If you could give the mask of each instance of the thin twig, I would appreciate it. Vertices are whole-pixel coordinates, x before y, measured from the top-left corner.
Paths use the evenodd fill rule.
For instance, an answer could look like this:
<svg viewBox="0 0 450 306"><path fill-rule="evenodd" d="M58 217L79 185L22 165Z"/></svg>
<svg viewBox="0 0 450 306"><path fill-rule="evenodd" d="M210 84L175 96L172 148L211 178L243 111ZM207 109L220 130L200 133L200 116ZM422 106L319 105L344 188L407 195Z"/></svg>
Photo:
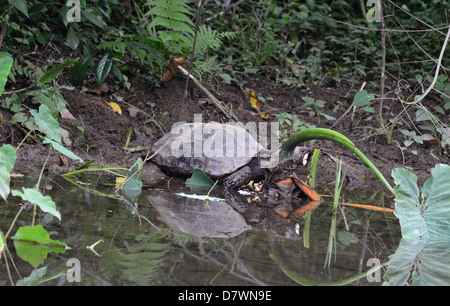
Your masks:
<svg viewBox="0 0 450 306"><path fill-rule="evenodd" d="M193 46L191 54L191 59L189 63L188 71L188 75L190 75L194 56L195 52L196 45L199 27L200 21L201 11L203 4L202 0L200 0L198 6L196 23L195 27L195 33L194 37ZM185 89L182 102L182 105L184 105L184 101L187 94L188 85L189 81L189 76L188 78L185 85ZM183 111L179 114L182 115Z"/></svg>
<svg viewBox="0 0 450 306"><path fill-rule="evenodd" d="M389 32L410 33L431 32L436 31L439 33L444 35L440 30L450 29L450 26L446 26L444 27L438 28L434 28L419 30L408 30L402 29L404 30L392 29L387 29L384 31ZM362 26L359 26L346 22L335 19L319 14L320 17L342 24L352 27L365 30L372 31L382 31L381 29Z"/></svg>
<svg viewBox="0 0 450 306"><path fill-rule="evenodd" d="M442 46L439 58L437 64L434 78L433 78L432 82L425 92L415 101L413 102L405 102L408 104L415 104L420 103L420 101L424 99L432 89L436 83L438 78L442 61L445 51L450 35L450 29L449 27L446 37Z"/></svg>
<svg viewBox="0 0 450 306"><path fill-rule="evenodd" d="M181 72L190 78L200 89L206 93L206 94L219 109L221 111L225 114L227 118L231 119L235 119L236 123L242 127L242 125L239 121L239 120L236 116L231 110L227 111L220 101L216 98L191 74L185 69L181 66L179 64L178 68Z"/></svg>
<svg viewBox="0 0 450 306"><path fill-rule="evenodd" d="M380 13L381 27L382 31L381 32L381 47L382 57L381 68L380 89L380 97L378 113L379 117L382 118L383 106L384 93L385 83L386 59L386 27L383 10L384 6L383 5L383 1L380 1Z"/></svg>

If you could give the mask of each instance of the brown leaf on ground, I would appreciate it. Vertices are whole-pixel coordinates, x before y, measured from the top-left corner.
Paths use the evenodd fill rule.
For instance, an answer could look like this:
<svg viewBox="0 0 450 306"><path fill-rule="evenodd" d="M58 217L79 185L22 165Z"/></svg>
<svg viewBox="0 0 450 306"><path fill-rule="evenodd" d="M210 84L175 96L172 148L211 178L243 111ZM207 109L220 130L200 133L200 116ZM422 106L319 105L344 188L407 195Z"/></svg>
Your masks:
<svg viewBox="0 0 450 306"><path fill-rule="evenodd" d="M172 79L178 71L178 66L183 66L186 64L186 60L184 58L180 57L181 58L177 58L173 59L170 65L161 78L162 83L163 82L166 82Z"/></svg>

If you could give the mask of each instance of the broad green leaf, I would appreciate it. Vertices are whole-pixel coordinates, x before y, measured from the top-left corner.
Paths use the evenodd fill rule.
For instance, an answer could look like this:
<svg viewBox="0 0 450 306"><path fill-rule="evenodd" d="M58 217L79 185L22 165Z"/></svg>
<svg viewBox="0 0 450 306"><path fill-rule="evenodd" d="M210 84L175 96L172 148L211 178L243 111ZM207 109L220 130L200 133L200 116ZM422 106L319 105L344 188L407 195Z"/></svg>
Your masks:
<svg viewBox="0 0 450 306"><path fill-rule="evenodd" d="M356 106L365 106L369 104L370 104L369 97L367 90L361 90L354 96L353 105Z"/></svg>
<svg viewBox="0 0 450 306"><path fill-rule="evenodd" d="M63 63L47 71L39 80L42 83L47 83L53 80L59 76L59 75L63 70L65 68L72 65L78 61L78 57L77 59L67 60Z"/></svg>
<svg viewBox="0 0 450 306"><path fill-rule="evenodd" d="M416 176L405 169L400 168L392 170L392 175L396 184L395 190L396 202L395 214L399 219L402 232L402 240L395 254L390 257L389 267L384 276L385 281L384 285L406 285L410 283L414 285L448 285L450 281L450 186L450 166L443 164L438 164L431 170L432 176L424 184L420 196Z"/></svg>
<svg viewBox="0 0 450 306"><path fill-rule="evenodd" d="M9 0L7 1L17 9L20 11L29 18L30 18L29 13L28 15L27 1L25 0Z"/></svg>
<svg viewBox="0 0 450 306"><path fill-rule="evenodd" d="M0 196L6 201L7 198L10 192L10 179L9 172L2 166L0 166Z"/></svg>
<svg viewBox="0 0 450 306"><path fill-rule="evenodd" d="M91 8L84 8L81 10L81 14L90 22L96 26L101 28L104 29L106 25L106 24L102 18L101 15L96 15L93 13Z"/></svg>
<svg viewBox="0 0 450 306"><path fill-rule="evenodd" d="M53 252L57 253L66 251L67 245L59 241L52 240L45 229L40 224L33 227L27 226L20 227L14 237L14 245L18 256L32 265L32 266L37 267L44 262L44 259L47 258L48 253Z"/></svg>
<svg viewBox="0 0 450 306"><path fill-rule="evenodd" d="M30 112L33 116L37 125L46 133L48 137L55 141L60 142L62 137L59 128L59 124L57 120L53 118L50 110L46 105L40 105L38 113L36 110L30 110Z"/></svg>
<svg viewBox="0 0 450 306"><path fill-rule="evenodd" d="M0 95L3 93L4 87L7 81L8 76L10 72L11 67L13 63L13 59L12 58L9 54L4 52L0 52Z"/></svg>
<svg viewBox="0 0 450 306"><path fill-rule="evenodd" d="M52 140L47 137L43 137L43 144L51 144L53 148L66 156L74 160L84 163L84 160L71 151L66 148L57 142Z"/></svg>
<svg viewBox="0 0 450 306"><path fill-rule="evenodd" d="M140 191L142 187L142 181L139 177L140 172L138 172L131 180L127 182L127 184L123 187L124 191ZM131 177L134 173L138 170L142 163L142 159L140 157L130 169L127 175L127 178Z"/></svg>
<svg viewBox="0 0 450 306"><path fill-rule="evenodd" d="M424 212L423 217L425 220L427 227L427 233L429 238L434 239L438 239L450 241L450 178L450 166L443 164L437 164L431 171L432 177L425 182L422 191L422 197L425 201L423 205L423 210Z"/></svg>
<svg viewBox="0 0 450 306"><path fill-rule="evenodd" d="M448 286L450 283L450 248L448 242L443 242L439 240L429 240L425 241L421 240L407 239L403 238L394 254L389 257L389 265L387 270L383 277L385 281L382 285L395 286L404 286L410 284L418 286Z"/></svg>
<svg viewBox="0 0 450 306"><path fill-rule="evenodd" d="M4 166L7 172L9 172L13 169L17 156L15 149L12 145L8 144L5 144L0 147L0 166Z"/></svg>
<svg viewBox="0 0 450 306"><path fill-rule="evenodd" d="M37 269L33 269L29 276L25 277L24 278L17 281L16 286L29 286L35 284L41 280L42 280L45 275L47 271L47 266L42 267Z"/></svg>
<svg viewBox="0 0 450 306"><path fill-rule="evenodd" d="M422 236L426 234L426 226L423 217L421 214L421 205L419 202L419 189L417 185L417 176L403 168L397 168L392 170L392 176L396 184L394 190L396 198L395 201L395 214L399 219L402 231L403 238L416 239L426 238Z"/></svg>
<svg viewBox="0 0 450 306"><path fill-rule="evenodd" d="M186 180L186 185L189 186L199 186L211 188L214 184L214 181L201 170L199 169L194 169L192 176Z"/></svg>
<svg viewBox="0 0 450 306"><path fill-rule="evenodd" d="M16 286L40 286L38 285L51 281L49 280L59 279L63 276L65 280L66 279L69 268L64 268L63 267L61 271L54 272L52 275L46 276L47 270L47 266L43 266L43 267L35 269L33 269L29 276L24 277L24 278L17 281Z"/></svg>
<svg viewBox="0 0 450 306"><path fill-rule="evenodd" d="M10 178L9 174L13 168L17 157L15 149L9 144L0 146L0 196L6 201L7 198L10 192Z"/></svg>
<svg viewBox="0 0 450 306"><path fill-rule="evenodd" d="M79 86L83 85L84 79L88 68L92 60L92 57L89 57L85 58L81 61L75 64L69 76L69 80L71 84L75 86Z"/></svg>
<svg viewBox="0 0 450 306"><path fill-rule="evenodd" d="M187 179L185 183L187 187L189 187L192 193L197 194L206 194L214 185L214 181L201 170L199 169L194 169L193 173L191 177Z"/></svg>
<svg viewBox="0 0 450 306"><path fill-rule="evenodd" d="M80 41L79 40L74 30L73 31L73 27L70 27L67 33L67 40L66 42L69 47L73 50L77 50L76 49L78 46Z"/></svg>
<svg viewBox="0 0 450 306"><path fill-rule="evenodd" d="M10 193L14 196L20 196L24 202L26 201L36 205L43 211L51 214L61 220L61 216L60 212L56 210L56 205L53 201L50 196L44 196L37 190L33 188L23 188L23 192L13 189Z"/></svg>
<svg viewBox="0 0 450 306"><path fill-rule="evenodd" d="M103 83L110 71L112 66L112 57L110 53L106 53L100 60L97 66L96 71L96 75L97 85L99 86Z"/></svg>
<svg viewBox="0 0 450 306"><path fill-rule="evenodd" d="M406 169L400 168L392 170L392 175L397 186L394 189L396 197L396 203L395 214L399 219L402 231L402 237L407 239L424 240L428 238L445 240L449 239L450 227L450 179L450 166L443 164L438 164L431 170L432 176L424 184L421 197L419 199L419 189L417 185L417 177Z"/></svg>

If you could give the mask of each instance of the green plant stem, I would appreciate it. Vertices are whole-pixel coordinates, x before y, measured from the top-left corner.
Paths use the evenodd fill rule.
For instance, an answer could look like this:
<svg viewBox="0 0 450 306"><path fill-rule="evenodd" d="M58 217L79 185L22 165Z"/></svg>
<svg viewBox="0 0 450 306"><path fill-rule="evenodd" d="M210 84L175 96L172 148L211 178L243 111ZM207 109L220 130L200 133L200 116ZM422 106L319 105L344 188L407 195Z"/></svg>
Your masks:
<svg viewBox="0 0 450 306"><path fill-rule="evenodd" d="M286 143L283 144L280 151L280 160L281 162L292 157L295 147L306 141L313 140L329 140L340 144L348 148L360 158L375 174L379 178L392 194L394 194L394 190L378 169L373 164L348 138L341 134L335 131L329 129L319 128L312 128L296 133L289 138Z"/></svg>
<svg viewBox="0 0 450 306"><path fill-rule="evenodd" d="M20 147L28 137L34 130L35 129L31 129L27 134L22 140L16 148L15 151L16 149L16 153Z"/></svg>
<svg viewBox="0 0 450 306"><path fill-rule="evenodd" d="M320 155L320 149L315 149L312 159L311 164L311 168L309 177L308 184L312 189L314 189L315 183L316 173L319 155ZM303 243L305 248L309 248L310 247L309 236L310 230L310 226L312 211L309 211L305 213L305 223L303 231Z"/></svg>
<svg viewBox="0 0 450 306"><path fill-rule="evenodd" d="M6 240L10 233L12 229L20 214L24 208L24 205L22 205L19 210L15 217L14 218L8 230L3 239L6 244Z"/></svg>

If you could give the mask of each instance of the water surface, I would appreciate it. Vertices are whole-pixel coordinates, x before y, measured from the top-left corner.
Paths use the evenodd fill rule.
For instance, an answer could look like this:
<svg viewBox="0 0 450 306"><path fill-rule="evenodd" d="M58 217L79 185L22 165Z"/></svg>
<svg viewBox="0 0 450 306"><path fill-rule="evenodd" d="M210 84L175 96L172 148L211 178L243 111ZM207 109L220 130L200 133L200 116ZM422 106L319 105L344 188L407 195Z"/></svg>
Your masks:
<svg viewBox="0 0 450 306"><path fill-rule="evenodd" d="M323 284L379 285L383 282L383 268L377 273L350 282L348 279L367 270L377 263L383 263L394 253L400 241L400 230L398 220L390 213L376 212L363 209L343 206L336 215L336 241L332 249L330 264L326 265L330 233L332 209L331 205L325 202L312 212L309 234L309 247L305 247L303 236L305 219L300 217L291 222L280 220L284 227L275 230L269 226L258 226L257 219L267 220L258 207L259 203L250 203L254 209L251 216L245 215L250 224L242 229L234 214L229 221L221 217L213 203L205 204L206 210L197 209L188 212L196 218L190 221L196 231L179 231L188 228L166 221L171 218L176 221L176 213L153 206L148 199L164 189L144 189L137 198L138 216L131 206L113 194L113 177L90 177L77 184L60 179L48 183L46 194L51 196L63 216L61 220L52 219L41 212L37 214L36 224L42 223L53 239L66 243L71 248L63 253L51 253L40 267L47 266L45 281L39 285L269 285ZM363 203L388 206L392 204L383 194L362 186L360 190L344 192L341 198L343 202ZM35 268L15 255L13 242L7 240L17 271L9 264L10 271L13 282L30 275ZM19 200L10 196L8 205L0 205L0 229L5 233L18 210ZM198 214L205 215L218 224L225 221L230 223L230 228L222 232L226 236L214 235L210 226L199 224ZM80 282L70 282L65 275L70 258L79 259L81 275ZM31 225L32 208L20 214L17 225ZM4 260L0 264L0 284L11 285ZM35 180L31 178L24 181L13 181L14 188L21 186L33 187ZM236 208L228 209L226 214L240 213ZM94 249L97 255L87 247L99 241ZM328 194L327 188L320 188L319 193ZM276 217L270 215L271 224L276 223ZM173 180L171 188L178 184ZM240 226L240 231L232 228ZM179 204L169 201L173 206Z"/></svg>

